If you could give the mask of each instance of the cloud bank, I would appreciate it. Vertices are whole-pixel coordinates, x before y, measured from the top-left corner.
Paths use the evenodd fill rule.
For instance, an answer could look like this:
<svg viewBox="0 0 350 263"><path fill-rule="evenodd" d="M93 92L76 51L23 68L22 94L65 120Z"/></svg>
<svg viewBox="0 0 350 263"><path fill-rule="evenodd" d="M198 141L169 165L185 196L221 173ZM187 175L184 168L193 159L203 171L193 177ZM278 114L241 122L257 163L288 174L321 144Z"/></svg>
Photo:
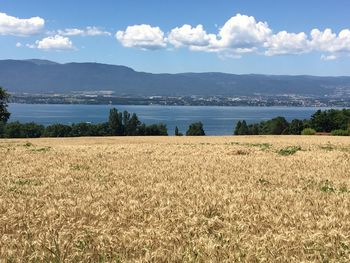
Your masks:
<svg viewBox="0 0 350 263"><path fill-rule="evenodd" d="M201 24L194 26L187 24L172 29L166 34L158 27L154 27L146 24L129 26L123 31L119 31L115 34L117 39L124 47L133 48L138 48L144 50L151 50L164 49L168 47L179 48L187 48L192 51L213 52L226 57L240 57L245 53L253 53L262 54L267 56L288 55L298 55L313 52L326 53L321 56L321 60L333 60L341 56L350 54L350 29L343 29L337 34L330 29L320 30L316 28L309 33L301 32L291 32L285 31L275 32L269 26L267 22L258 21L252 16L237 14L229 19L216 33L208 33Z"/></svg>

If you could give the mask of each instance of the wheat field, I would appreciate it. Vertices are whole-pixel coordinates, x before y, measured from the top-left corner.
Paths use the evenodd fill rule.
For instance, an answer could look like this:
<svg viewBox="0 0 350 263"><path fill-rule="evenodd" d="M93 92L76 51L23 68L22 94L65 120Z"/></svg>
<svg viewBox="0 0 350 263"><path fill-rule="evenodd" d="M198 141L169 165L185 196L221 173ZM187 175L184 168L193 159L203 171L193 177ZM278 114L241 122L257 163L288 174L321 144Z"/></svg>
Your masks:
<svg viewBox="0 0 350 263"><path fill-rule="evenodd" d="M0 140L0 262L350 262L350 139L345 137L311 136L264 136L232 137L130 137Z"/></svg>

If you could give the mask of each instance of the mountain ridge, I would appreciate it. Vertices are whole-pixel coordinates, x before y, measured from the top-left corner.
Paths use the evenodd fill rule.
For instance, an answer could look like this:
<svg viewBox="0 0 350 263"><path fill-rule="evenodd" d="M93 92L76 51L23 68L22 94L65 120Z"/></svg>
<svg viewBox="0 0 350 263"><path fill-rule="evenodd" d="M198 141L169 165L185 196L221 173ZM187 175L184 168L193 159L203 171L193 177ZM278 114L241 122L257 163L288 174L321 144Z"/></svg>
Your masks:
<svg viewBox="0 0 350 263"><path fill-rule="evenodd" d="M64 93L78 91L89 91L110 90L118 95L138 95L149 96L153 95L170 96L206 95L235 96L250 96L258 94L270 95L287 94L293 94L305 96L330 96L341 93L350 94L350 76L323 76L301 75L275 75L253 74L234 74L219 72L206 72L198 73L194 72L180 73L155 73L139 72L127 66L106 64L93 62L74 62L62 64L47 60L34 59L24 60L0 60L0 85L6 88L10 92L25 93Z"/></svg>

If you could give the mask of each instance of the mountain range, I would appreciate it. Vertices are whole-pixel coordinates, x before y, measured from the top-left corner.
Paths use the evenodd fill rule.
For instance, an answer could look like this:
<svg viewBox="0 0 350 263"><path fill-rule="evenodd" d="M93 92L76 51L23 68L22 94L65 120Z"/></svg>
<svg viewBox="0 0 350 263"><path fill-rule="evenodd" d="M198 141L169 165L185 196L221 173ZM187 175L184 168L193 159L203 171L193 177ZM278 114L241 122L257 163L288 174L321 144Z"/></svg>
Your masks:
<svg viewBox="0 0 350 263"><path fill-rule="evenodd" d="M0 60L0 84L10 92L17 93L64 93L78 91L113 91L116 95L167 96L187 96L191 95L212 96L216 95L229 96L250 96L258 94L269 95L294 94L304 96L330 96L346 94L350 94L350 77L326 77L301 75L297 76L248 74L242 75L212 72L200 73L156 74L136 71L131 68L124 66L95 63L70 63L62 64L46 60L32 59L30 60Z"/></svg>

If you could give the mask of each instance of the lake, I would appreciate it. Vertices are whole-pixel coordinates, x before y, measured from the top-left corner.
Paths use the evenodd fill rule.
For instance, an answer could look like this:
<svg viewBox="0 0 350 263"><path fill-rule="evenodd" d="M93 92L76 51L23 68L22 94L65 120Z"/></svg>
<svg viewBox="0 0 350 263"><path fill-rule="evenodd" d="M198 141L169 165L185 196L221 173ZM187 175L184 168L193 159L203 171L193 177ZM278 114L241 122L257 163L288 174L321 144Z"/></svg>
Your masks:
<svg viewBox="0 0 350 263"><path fill-rule="evenodd" d="M245 120L249 123L253 123L279 116L283 116L289 121L295 118L302 119L308 118L319 108L307 107L233 107L211 106L156 106L108 105L78 105L44 104L9 104L9 111L12 113L10 121L34 122L46 125L58 123L70 124L80 122L88 122L95 123L104 122L108 120L109 111L113 106L122 111L126 110L131 113L135 112L143 123L149 124L162 122L166 124L168 128L169 136L174 133L175 126L178 126L180 132L185 133L189 124L196 121L202 121L205 131L207 135L228 135L232 134L233 128L238 120Z"/></svg>

